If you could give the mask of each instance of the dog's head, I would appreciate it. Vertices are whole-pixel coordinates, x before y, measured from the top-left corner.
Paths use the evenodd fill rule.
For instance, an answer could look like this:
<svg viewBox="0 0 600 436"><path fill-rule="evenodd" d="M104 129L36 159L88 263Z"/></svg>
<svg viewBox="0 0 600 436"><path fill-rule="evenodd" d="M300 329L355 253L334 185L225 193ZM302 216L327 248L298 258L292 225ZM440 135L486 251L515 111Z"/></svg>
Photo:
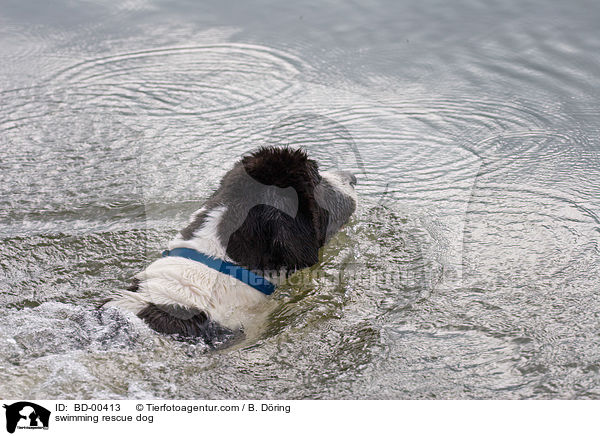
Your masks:
<svg viewBox="0 0 600 436"><path fill-rule="evenodd" d="M319 172L317 163L308 157L304 151L283 147L263 147L240 160L224 177L219 188L211 197L189 225L180 233L184 239L192 239L199 229L210 227L222 245L228 257L238 264L254 270L292 272L318 263L318 251L348 220L357 205L354 189L356 178L347 172Z"/></svg>

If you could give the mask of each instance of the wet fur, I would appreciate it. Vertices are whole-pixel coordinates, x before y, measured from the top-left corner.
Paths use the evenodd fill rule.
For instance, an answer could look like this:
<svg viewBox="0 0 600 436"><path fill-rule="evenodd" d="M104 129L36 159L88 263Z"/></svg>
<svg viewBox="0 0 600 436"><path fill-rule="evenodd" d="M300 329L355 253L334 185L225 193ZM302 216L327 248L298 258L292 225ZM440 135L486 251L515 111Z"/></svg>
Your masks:
<svg viewBox="0 0 600 436"><path fill-rule="evenodd" d="M275 283L279 283L295 271L317 264L320 247L347 221L355 208L356 202L353 186L357 179L347 173L320 173L316 161L309 159L305 151L282 147L264 147L244 157L224 176L218 189L191 218L189 223L169 244L168 248L187 247L258 272ZM168 257L157 260L136 276L131 287L115 296L108 304L131 310L156 331L187 337L198 337L211 344L243 330L249 309L261 304L267 297L244 283L188 259Z"/></svg>

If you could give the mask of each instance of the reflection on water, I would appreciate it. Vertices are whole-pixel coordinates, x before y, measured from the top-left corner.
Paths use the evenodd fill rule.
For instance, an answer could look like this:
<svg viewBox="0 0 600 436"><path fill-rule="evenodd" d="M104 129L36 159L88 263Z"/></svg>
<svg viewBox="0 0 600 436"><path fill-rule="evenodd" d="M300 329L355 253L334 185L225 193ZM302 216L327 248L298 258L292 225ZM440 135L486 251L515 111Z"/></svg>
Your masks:
<svg viewBox="0 0 600 436"><path fill-rule="evenodd" d="M600 394L597 288L600 220L598 88L600 36L597 26L600 8L596 3L505 2L486 7L476 2L383 2L322 5L317 12L308 1L274 8L268 0L231 8L180 1L168 6L158 1L127 2L119 9L100 0L82 5L41 5L37 13L11 3L0 19L0 239L0 390L7 398L599 398ZM217 185L222 175L240 155L267 142L305 147L324 169L340 168L358 173L359 209L347 227L323 250L320 265L299 274L274 295L276 306L260 333L231 348L208 354L202 344L179 343L153 333L140 321L114 309L97 311L96 305L159 254L167 241Z"/></svg>

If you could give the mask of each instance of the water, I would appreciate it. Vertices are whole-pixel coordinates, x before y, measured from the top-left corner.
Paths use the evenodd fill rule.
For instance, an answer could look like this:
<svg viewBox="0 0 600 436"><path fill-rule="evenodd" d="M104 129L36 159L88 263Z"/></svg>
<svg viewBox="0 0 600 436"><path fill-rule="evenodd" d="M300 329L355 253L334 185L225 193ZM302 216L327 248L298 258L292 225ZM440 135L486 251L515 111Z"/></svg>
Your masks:
<svg viewBox="0 0 600 436"><path fill-rule="evenodd" d="M0 7L0 340L0 397L11 398L600 398L600 299L598 294L600 218L599 155L600 5L596 2L502 1L416 2L255 2L234 7L215 3L136 1L114 5L107 1L24 4L5 0ZM263 327L241 344L213 353L200 344L176 342L153 333L140 321L114 309L99 311L95 308L112 290L125 287L130 277L151 262L242 153L266 143L302 145L326 168L348 169L358 174L359 209L349 225L323 250L320 265L297 276L274 295L275 305Z"/></svg>

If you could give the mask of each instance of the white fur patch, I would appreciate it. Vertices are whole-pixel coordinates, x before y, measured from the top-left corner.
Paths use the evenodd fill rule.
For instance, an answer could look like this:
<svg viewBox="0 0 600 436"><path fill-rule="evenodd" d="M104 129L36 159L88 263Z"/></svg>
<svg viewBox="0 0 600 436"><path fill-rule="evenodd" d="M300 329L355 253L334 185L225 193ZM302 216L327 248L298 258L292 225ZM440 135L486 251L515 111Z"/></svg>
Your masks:
<svg viewBox="0 0 600 436"><path fill-rule="evenodd" d="M231 261L226 252L226 247L224 247L219 238L218 227L227 208L226 206L219 206L208 212L206 219L201 227L195 231L192 238L188 240L183 239L180 233L174 239L168 243L168 250L176 248L190 248L206 255L224 260ZM204 211L203 207L192 215L192 221L195 219L196 215Z"/></svg>
<svg viewBox="0 0 600 436"><path fill-rule="evenodd" d="M158 305L177 305L187 309L199 309L205 311L211 319L227 328L236 329L245 326L248 322L253 308L268 300L265 295L246 284L228 275L220 273L198 262L180 257L166 257L157 260L135 276L140 282L138 292L123 291L106 306L115 306L130 310L137 314L150 303Z"/></svg>
<svg viewBox="0 0 600 436"><path fill-rule="evenodd" d="M357 203L357 195L355 190L349 183L342 179L342 178L338 173L326 171L321 171L320 174L322 178L329 182L330 185L343 194L350 197Z"/></svg>
<svg viewBox="0 0 600 436"><path fill-rule="evenodd" d="M228 275L219 272L201 263L188 259L174 256L158 259L134 277L140 281L138 292L122 291L107 305L121 307L137 314L151 303L158 305L177 305L187 309L198 309L203 311L213 320L227 328L236 329L244 326L250 309L266 300L266 296L250 286ZM191 240L184 240L180 234L168 244L168 249L183 248L190 248L202 253L222 260L231 261L218 236L218 227L227 208L222 205L210 211L201 228L195 231ZM204 210L200 209L192 215L192 220Z"/></svg>

